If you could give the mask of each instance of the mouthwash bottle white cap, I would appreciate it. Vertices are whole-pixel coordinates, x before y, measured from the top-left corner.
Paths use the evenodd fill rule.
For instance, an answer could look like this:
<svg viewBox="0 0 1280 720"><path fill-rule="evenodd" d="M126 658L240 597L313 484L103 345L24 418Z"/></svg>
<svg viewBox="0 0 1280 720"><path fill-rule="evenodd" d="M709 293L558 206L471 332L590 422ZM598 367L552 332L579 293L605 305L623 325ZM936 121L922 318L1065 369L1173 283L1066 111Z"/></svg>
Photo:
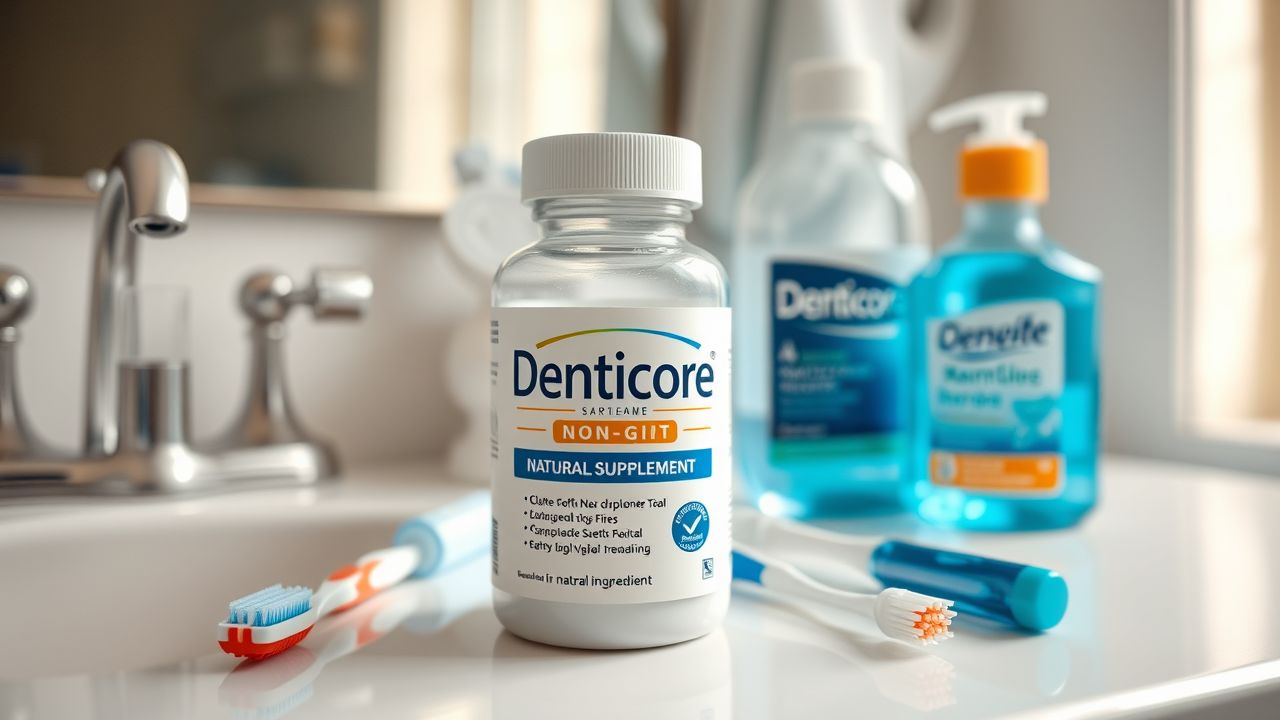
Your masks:
<svg viewBox="0 0 1280 720"><path fill-rule="evenodd" d="M547 198L575 197L632 198L657 198L688 202L693 209L702 205L701 147L689 139L663 135L624 132L557 135L536 139L524 144L523 152L522 200L526 205Z"/></svg>
<svg viewBox="0 0 1280 720"><path fill-rule="evenodd" d="M830 58L801 61L792 67L790 79L790 115L793 124L816 121L860 121L872 124L881 123L883 116L883 79L880 67L874 63Z"/></svg>
<svg viewBox="0 0 1280 720"><path fill-rule="evenodd" d="M967 138L959 160L959 187L962 198L969 200L999 200L1041 203L1047 198L1047 146L1022 126L1025 116L1043 116L1048 108L1045 94L1037 92L1000 92L968 98L939 109L929 116L929 127L938 133L966 123L976 123L979 129Z"/></svg>

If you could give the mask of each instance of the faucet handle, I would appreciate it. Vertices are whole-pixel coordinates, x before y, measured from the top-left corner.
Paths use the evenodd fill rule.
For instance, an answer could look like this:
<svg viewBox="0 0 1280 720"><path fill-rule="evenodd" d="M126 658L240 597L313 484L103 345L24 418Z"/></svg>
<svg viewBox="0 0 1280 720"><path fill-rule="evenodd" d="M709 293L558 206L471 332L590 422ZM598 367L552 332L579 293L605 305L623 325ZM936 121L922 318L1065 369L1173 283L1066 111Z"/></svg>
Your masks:
<svg viewBox="0 0 1280 720"><path fill-rule="evenodd" d="M26 317L32 307L34 298L34 292L31 284L27 277L18 269L5 265L0 265L0 329L7 330L14 327Z"/></svg>
<svg viewBox="0 0 1280 720"><path fill-rule="evenodd" d="M32 430L19 395L16 364L16 349L19 339L17 325L27 316L34 304L34 288L23 272L11 266L0 264L0 460L45 459L56 457L57 453Z"/></svg>
<svg viewBox="0 0 1280 720"><path fill-rule="evenodd" d="M309 306L316 320L356 320L363 316L373 292L372 278L367 274L356 270L337 268L318 268L312 271L310 285L298 289L290 276L274 271L261 271L248 276L241 286L240 305L248 317L257 324L266 324L283 321L295 305Z"/></svg>
<svg viewBox="0 0 1280 720"><path fill-rule="evenodd" d="M338 319L343 320L356 320L362 318L372 297L373 287L372 279L368 274L356 270L333 268L316 268L311 275L311 286L304 291L306 298L305 302L311 306L314 317L318 320Z"/></svg>
<svg viewBox="0 0 1280 720"><path fill-rule="evenodd" d="M339 319L357 319L363 316L373 292L373 282L368 274L356 270L335 268L314 269L308 286L298 288L289 275L274 271L259 271L248 276L240 287L239 304L251 322L251 347L248 392L236 419L213 445L222 450L252 448L262 452L278 452L280 457L306 458L313 477L327 477L337 472L338 460L334 448L308 431L294 410L286 385L283 357L284 321L295 306L309 306L316 320Z"/></svg>
<svg viewBox="0 0 1280 720"><path fill-rule="evenodd" d="M100 168L94 168L89 170L84 174L83 178L87 188L92 192L96 193L102 191L106 184L107 174L105 170Z"/></svg>

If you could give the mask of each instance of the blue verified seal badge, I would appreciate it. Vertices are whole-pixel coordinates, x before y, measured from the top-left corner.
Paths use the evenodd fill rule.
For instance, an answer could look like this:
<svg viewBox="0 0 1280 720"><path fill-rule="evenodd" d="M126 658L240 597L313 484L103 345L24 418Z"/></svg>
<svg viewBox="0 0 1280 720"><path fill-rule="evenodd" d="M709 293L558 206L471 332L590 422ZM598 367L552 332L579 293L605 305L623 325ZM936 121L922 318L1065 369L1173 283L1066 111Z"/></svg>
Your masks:
<svg viewBox="0 0 1280 720"><path fill-rule="evenodd" d="M692 501L684 504L676 511L672 525L672 535L677 547L686 552L693 552L702 548L705 544L709 533L710 519L706 506L702 502Z"/></svg>

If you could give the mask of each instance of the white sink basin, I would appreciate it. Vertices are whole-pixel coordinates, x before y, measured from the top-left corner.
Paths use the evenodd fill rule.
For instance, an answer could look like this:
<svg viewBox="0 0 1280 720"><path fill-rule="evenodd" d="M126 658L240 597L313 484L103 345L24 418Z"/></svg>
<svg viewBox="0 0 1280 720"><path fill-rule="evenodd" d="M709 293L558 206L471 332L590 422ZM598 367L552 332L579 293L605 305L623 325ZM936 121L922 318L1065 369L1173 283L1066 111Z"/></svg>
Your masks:
<svg viewBox="0 0 1280 720"><path fill-rule="evenodd" d="M436 581L408 583L359 608L323 622L299 648L262 664L243 664L218 652L213 633L229 599L275 582L313 585L336 567L387 542L399 520L469 491L422 467L363 472L335 487L268 491L175 500L105 501L0 506L0 719L128 717L503 717L729 718L868 716L994 717L1039 712L1064 717L1107 717L1133 711L1247 717L1280 701L1280 617L1257 613L1279 591L1280 484L1123 460L1108 462L1106 505L1079 531L1033 535L955 535L919 528L903 517L860 526L1061 569L1072 587L1072 606L1061 627L1036 637L960 624L958 638L930 652L821 625L812 617L745 595L736 595L724 630L697 641L650 651L599 653L561 650L527 643L502 631L489 606L485 559ZM1222 613L1234 603L1249 616L1246 623ZM1237 577L1235 597L1219 590L1226 577Z"/></svg>
<svg viewBox="0 0 1280 720"><path fill-rule="evenodd" d="M5 583L0 635L6 646L27 648L22 654L0 654L0 677L21 678L142 668L198 656L211 650L212 627L230 599L277 581L311 585L353 556L351 548L372 548L386 543L397 522L391 508L342 515L333 504L314 502L315 491L293 491L290 499L273 492L256 508L251 495L222 499L122 504L87 511L79 507L30 515L0 524L0 566L13 584Z"/></svg>

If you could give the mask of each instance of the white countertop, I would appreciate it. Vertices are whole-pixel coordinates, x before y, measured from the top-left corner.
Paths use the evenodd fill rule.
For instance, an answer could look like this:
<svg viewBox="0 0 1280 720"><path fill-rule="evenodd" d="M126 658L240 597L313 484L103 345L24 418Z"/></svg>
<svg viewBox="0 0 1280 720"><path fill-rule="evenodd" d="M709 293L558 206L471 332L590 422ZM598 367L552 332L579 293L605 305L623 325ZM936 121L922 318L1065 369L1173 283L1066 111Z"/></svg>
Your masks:
<svg viewBox="0 0 1280 720"><path fill-rule="evenodd" d="M960 534L920 527L907 516L840 525L852 530L885 533L1058 569L1069 581L1072 602L1062 625L1039 637L959 624L956 638L930 651L835 630L802 613L737 593L723 630L697 641L655 650L605 653L562 650L528 643L503 632L488 606L484 561L441 581L407 585L382 602L321 624L300 650L229 675L238 662L215 651L213 615L229 596L183 598L188 578L156 578L152 605L128 598L147 625L95 632L101 621L68 616L48 631L68 647L51 661L27 646L38 633L0 624L0 679L0 698L0 719L117 717L644 718L992 717L1028 713L1099 717L1145 708L1148 712L1205 709L1233 686L1255 709L1280 703L1280 616L1270 604L1280 591L1280 479L1110 457L1104 462L1101 505L1082 525L1070 531L1030 534ZM135 528L154 524L179 546L184 533L230 532L270 520L285 533L250 552L234 551L239 563L253 564L289 551L290 528L322 529L335 518L353 518L330 544L353 547L346 556L313 558L299 566L339 565L353 558L402 517L461 491L422 467L355 471L356 480L329 489L272 491L161 502L0 506L0 578L33 571L16 559L55 549L63 524L107 544L122 521ZM4 613L35 613L41 589L7 590L0 584ZM387 631L380 639L325 664L317 660L360 632ZM111 582L63 562L89 584L76 601L89 608ZM194 571L220 565L218 544L203 540L202 559L189 561ZM274 558L271 573L290 566L287 558ZM130 582L152 581L142 570ZM151 630L165 637L149 645Z"/></svg>

